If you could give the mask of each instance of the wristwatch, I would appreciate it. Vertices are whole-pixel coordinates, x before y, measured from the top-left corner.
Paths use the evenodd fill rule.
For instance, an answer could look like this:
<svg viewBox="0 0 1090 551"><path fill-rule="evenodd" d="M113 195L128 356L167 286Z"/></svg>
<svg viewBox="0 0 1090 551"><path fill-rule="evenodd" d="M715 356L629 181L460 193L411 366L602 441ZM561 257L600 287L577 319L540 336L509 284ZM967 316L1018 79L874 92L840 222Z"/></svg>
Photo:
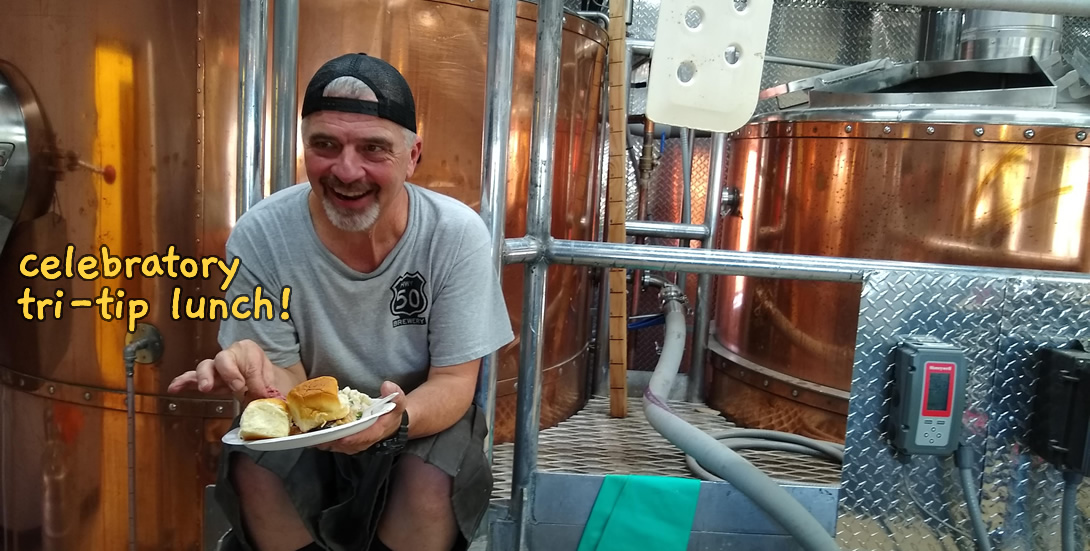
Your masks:
<svg viewBox="0 0 1090 551"><path fill-rule="evenodd" d="M393 435L377 443L373 448L380 453L396 453L401 451L407 443L408 439L409 416L407 410L403 410L402 420L398 431Z"/></svg>

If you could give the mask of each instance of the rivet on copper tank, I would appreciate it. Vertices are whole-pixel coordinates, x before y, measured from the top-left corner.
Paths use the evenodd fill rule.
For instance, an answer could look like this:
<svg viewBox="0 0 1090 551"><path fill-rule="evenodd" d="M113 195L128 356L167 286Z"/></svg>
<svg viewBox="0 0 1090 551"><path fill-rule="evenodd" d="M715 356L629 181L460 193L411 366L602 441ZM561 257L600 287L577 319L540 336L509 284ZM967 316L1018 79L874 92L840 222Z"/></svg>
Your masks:
<svg viewBox="0 0 1090 551"><path fill-rule="evenodd" d="M846 125L845 130L846 133L851 133L853 130L853 126L851 125Z"/></svg>
<svg viewBox="0 0 1090 551"><path fill-rule="evenodd" d="M978 137L979 137L983 136L985 131L982 127L979 127L974 130L974 134Z"/></svg>
<svg viewBox="0 0 1090 551"><path fill-rule="evenodd" d="M799 395L799 391L796 389L794 390L792 390L792 395L793 397L797 397Z"/></svg>
<svg viewBox="0 0 1090 551"><path fill-rule="evenodd" d="M1032 139L1035 135L1035 133L1033 129L1028 129L1024 131L1024 135L1026 139Z"/></svg>
<svg viewBox="0 0 1090 551"><path fill-rule="evenodd" d="M883 127L883 133L888 134L890 134L892 130L892 129L889 125Z"/></svg>
<svg viewBox="0 0 1090 551"><path fill-rule="evenodd" d="M48 389L48 393L52 395L53 394L55 394L55 390L56 390L54 385L49 385Z"/></svg>
<svg viewBox="0 0 1090 551"><path fill-rule="evenodd" d="M1084 131L1078 131L1076 135L1076 139L1079 141L1083 141L1087 138L1087 133Z"/></svg>
<svg viewBox="0 0 1090 551"><path fill-rule="evenodd" d="M216 413L223 413L224 409L224 406L220 405L218 406L216 406L215 409Z"/></svg>
<svg viewBox="0 0 1090 551"><path fill-rule="evenodd" d="M932 135L936 132L935 127L931 126L927 126L929 127L926 127L926 133L930 135Z"/></svg>
<svg viewBox="0 0 1090 551"><path fill-rule="evenodd" d="M86 392L83 394L83 398L88 401L91 400L92 396L90 392Z"/></svg>
<svg viewBox="0 0 1090 551"><path fill-rule="evenodd" d="M178 406L177 405L176 403L169 403L168 405L168 409L171 411L176 411Z"/></svg>

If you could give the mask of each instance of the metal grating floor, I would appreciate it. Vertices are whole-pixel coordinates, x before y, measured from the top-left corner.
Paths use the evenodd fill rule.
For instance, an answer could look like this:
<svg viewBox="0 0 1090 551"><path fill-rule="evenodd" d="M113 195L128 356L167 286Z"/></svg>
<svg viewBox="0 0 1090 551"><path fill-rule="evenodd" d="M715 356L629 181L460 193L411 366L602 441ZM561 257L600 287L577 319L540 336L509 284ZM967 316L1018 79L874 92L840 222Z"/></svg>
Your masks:
<svg viewBox="0 0 1090 551"><path fill-rule="evenodd" d="M628 417L620 419L609 417L609 397L592 397L582 410L560 424L540 432L538 470L584 474L639 474L696 478L687 467L684 454L657 432L644 418L641 399L629 397ZM742 451L741 455L774 478L790 482L820 485L840 485L841 465L826 459L782 452L758 451ZM670 400L669 405L679 416L700 429L710 432L736 428L715 410L700 404ZM513 443L503 443L494 448L494 499L510 498L511 475L513 460Z"/></svg>

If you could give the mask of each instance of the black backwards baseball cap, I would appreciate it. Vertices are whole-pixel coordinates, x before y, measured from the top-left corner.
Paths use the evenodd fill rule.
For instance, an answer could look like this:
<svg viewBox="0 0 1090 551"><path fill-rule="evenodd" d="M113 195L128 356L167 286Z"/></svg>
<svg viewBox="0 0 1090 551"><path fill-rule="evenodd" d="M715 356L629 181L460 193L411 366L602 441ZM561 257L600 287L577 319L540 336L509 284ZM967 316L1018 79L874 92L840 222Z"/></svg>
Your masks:
<svg viewBox="0 0 1090 551"><path fill-rule="evenodd" d="M392 121L416 133L415 102L409 85L401 73L386 61L361 53L350 53L331 59L320 67L309 82L303 99L301 117L305 117L314 112L328 110L371 115ZM375 94L377 101L366 101L354 99L327 97L323 96L324 89L334 80L343 76L353 77L365 83Z"/></svg>

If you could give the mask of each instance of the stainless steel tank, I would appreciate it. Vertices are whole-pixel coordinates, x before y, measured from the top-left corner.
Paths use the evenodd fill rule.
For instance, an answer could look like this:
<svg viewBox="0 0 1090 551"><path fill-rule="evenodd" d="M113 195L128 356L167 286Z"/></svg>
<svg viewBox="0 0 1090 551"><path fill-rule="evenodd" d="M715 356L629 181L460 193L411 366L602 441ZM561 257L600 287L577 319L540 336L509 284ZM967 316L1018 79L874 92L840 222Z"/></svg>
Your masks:
<svg viewBox="0 0 1090 551"><path fill-rule="evenodd" d="M1030 57L1016 60L964 61L898 66L858 77L857 83L811 90L808 105L760 116L733 135L726 183L742 191L739 215L726 219L716 240L725 249L952 264L1090 272L1090 108L1046 76ZM789 431L830 440L843 440L850 392L860 290L859 285L725 276L718 281L709 403L745 425Z"/></svg>
<svg viewBox="0 0 1090 551"><path fill-rule="evenodd" d="M116 256L175 253L192 259L221 255L234 218L235 141L237 120L239 4L209 0L84 2L63 0L6 4L0 17L0 57L31 84L56 137L29 169L48 171L30 187L34 199L10 232L0 262L0 390L0 550L126 549L130 514L134 512L138 549L201 549L206 516L205 486L213 482L221 437L235 412L232 401L166 394L167 383L216 351L217 320L173 319L170 305L175 288L184 297L221 296L222 276L213 270L211 278L144 277L84 280L63 274L66 245L73 245L74 266L83 255L100 255L103 244ZM480 195L481 142L486 74L488 2L477 0L310 0L300 3L299 96L321 61L349 50L386 57L405 72L416 93L426 156L413 181L477 206ZM599 100L606 36L598 26L568 13L564 34L557 144L553 229L554 235L589 240L595 213L592 202ZM542 413L545 426L560 422L584 404L588 342L589 276L587 270L560 267L551 271ZM26 320L17 301L26 290L37 298L94 299L103 291L149 302L145 322L162 332L162 357L153 363L135 365L135 510L128 508L126 376L122 354L128 332L124 320L105 320L98 307L64 309L59 319L46 307L44 321ZM533 82L536 5L520 2L510 150L507 235L524 234ZM512 439L517 342L501 353L496 436L499 442ZM62 277L53 280L20 275L20 262L29 254L60 256ZM505 269L505 293L517 335L521 302L521 269Z"/></svg>

